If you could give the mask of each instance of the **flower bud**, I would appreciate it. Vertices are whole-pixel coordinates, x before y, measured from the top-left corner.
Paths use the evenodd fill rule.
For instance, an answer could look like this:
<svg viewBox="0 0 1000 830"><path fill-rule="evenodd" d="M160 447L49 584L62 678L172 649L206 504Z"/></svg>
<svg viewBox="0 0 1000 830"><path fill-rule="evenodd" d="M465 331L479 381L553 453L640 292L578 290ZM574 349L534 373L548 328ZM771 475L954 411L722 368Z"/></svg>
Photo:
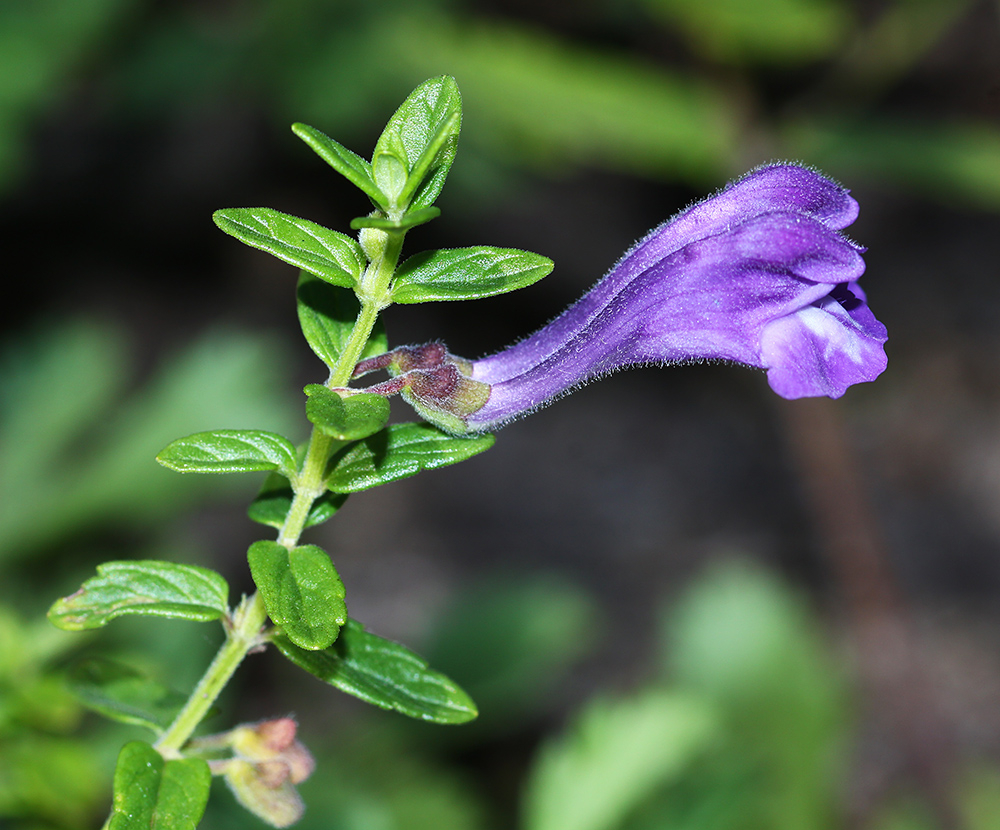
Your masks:
<svg viewBox="0 0 1000 830"><path fill-rule="evenodd" d="M236 758L226 762L223 775L232 792L242 806L273 826L280 828L288 827L300 819L304 811L304 805L289 775L288 765L279 761L265 761L256 763Z"/></svg>
<svg viewBox="0 0 1000 830"><path fill-rule="evenodd" d="M228 732L194 739L189 747L215 753L230 749L233 757L208 761L213 773L222 775L238 800L245 808L276 827L287 827L301 817L304 808L295 786L308 778L315 768L315 762L308 750L296 739L297 725L293 718L284 717L236 727Z"/></svg>

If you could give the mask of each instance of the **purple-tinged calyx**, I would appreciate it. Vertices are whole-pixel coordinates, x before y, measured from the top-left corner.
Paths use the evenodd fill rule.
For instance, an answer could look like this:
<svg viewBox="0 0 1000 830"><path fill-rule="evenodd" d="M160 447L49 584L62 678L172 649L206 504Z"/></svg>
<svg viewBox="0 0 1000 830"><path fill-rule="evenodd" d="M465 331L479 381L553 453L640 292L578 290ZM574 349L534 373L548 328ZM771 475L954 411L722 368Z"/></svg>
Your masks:
<svg viewBox="0 0 1000 830"><path fill-rule="evenodd" d="M487 431L528 413L591 379L630 366L712 360L730 361L767 370L768 383L781 397L841 396L852 384L874 380L885 368L886 328L874 317L857 282L865 269L860 247L839 233L857 217L858 205L843 188L815 172L796 165L772 165L758 169L664 223L641 240L585 296L550 323L507 350L473 362L451 356L441 344L399 349L361 364L356 374L388 367L397 389L429 420L454 433Z"/></svg>
<svg viewBox="0 0 1000 830"><path fill-rule="evenodd" d="M385 368L393 378L389 381L366 388L364 392L390 395L399 393L423 418L449 432L461 434L471 431L467 424L467 418L480 409L489 401L491 385L471 379L473 368L472 362L449 353L443 343L433 342L419 346L407 346L361 361L354 370L354 378Z"/></svg>

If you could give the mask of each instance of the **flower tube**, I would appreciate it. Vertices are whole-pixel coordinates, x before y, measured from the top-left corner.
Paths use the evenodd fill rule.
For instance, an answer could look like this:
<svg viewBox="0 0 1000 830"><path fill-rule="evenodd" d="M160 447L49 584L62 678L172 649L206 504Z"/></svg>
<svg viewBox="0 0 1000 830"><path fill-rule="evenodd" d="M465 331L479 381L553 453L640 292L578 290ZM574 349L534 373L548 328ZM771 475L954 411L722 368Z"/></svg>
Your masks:
<svg viewBox="0 0 1000 830"><path fill-rule="evenodd" d="M886 328L874 317L857 282L865 269L861 248L839 232L857 217L858 205L843 188L814 171L795 165L779 164L759 168L653 230L633 247L591 290L556 319L512 347L474 362L453 357L440 344L396 350L380 362L395 376L395 385L426 418L454 432L487 431L528 413L592 379L629 366L719 360L765 369L770 386L785 399L816 396L840 397L850 385L875 379L886 367ZM380 366L359 364L359 374Z"/></svg>

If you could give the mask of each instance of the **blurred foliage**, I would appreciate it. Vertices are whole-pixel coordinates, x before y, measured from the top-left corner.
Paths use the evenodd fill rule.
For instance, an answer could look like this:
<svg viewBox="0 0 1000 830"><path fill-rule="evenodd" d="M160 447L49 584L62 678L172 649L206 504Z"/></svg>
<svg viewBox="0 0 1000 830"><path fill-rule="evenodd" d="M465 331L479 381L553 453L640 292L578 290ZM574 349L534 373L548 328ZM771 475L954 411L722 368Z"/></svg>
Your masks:
<svg viewBox="0 0 1000 830"><path fill-rule="evenodd" d="M81 83L99 92L109 118L165 122L195 111L235 104L260 109L276 128L300 119L359 141L374 129L373 115L387 109L416 79L446 72L457 77L468 102L465 155L475 157L458 177L478 175L481 186L503 182L498 170L523 165L554 171L585 165L695 185L709 184L776 156L800 158L842 178L861 173L945 199L1000 209L1000 127L975 112L938 113L905 106L892 114L880 105L972 7L971 0L898 0L862 11L848 0L639 0L586 3L573 18L580 32L601 32L605 41L481 11L473 0L376 0L364 4L321 0L244 0L223 4L143 4L135 0L100 0L22 4L9 0L0 7L0 55L18 70L0 73L0 180L12 181L35 121L66 102ZM776 97L773 73L795 71Z"/></svg>
<svg viewBox="0 0 1000 830"><path fill-rule="evenodd" d="M595 600L579 587L555 575L538 575L531 578L497 577L467 587L438 618L428 649L428 661L449 676L459 671L465 689L481 708L478 720L439 739L463 744L484 739L525 724L549 706L553 692L574 666L600 643L599 612Z"/></svg>
<svg viewBox="0 0 1000 830"><path fill-rule="evenodd" d="M0 4L0 187L8 185L22 166L33 121L46 113L46 108L59 104L73 82L73 78L86 64L89 57L110 46L111 41L120 34L120 26L129 8L138 4L133 0L88 0L84 2L68 2L64 0L36 0L30 3L2 0Z"/></svg>
<svg viewBox="0 0 1000 830"><path fill-rule="evenodd" d="M692 46L714 60L729 63L791 64L814 61L827 57L844 44L851 29L856 24L851 6L836 0L761 0L751 3L740 0L702 0L696 3L689 0L646 0L646 6L667 24L681 29L690 40Z"/></svg>
<svg viewBox="0 0 1000 830"><path fill-rule="evenodd" d="M104 808L113 757L121 743L120 734L108 729L80 734L82 709L65 687L62 669L90 639L57 630L44 618L44 609L67 584L65 569L44 568L68 544L77 554L72 567L86 572L99 555L80 545L81 534L104 527L151 531L197 499L230 498L240 493L230 488L207 490L199 482L170 475L154 462L155 453L179 431L193 431L219 421L237 426L265 423L284 429L294 421L276 393L282 354L269 343L234 332L213 332L167 362L138 389L130 389L128 347L122 335L91 321L54 321L36 331L32 339L7 344L0 354L0 572L5 588L0 608L0 822L21 820L15 827L77 828L94 823ZM181 665L205 651L204 637L182 627L168 632L137 628L113 645L143 665L163 660ZM23 568L30 561L34 577L26 580Z"/></svg>
<svg viewBox="0 0 1000 830"><path fill-rule="evenodd" d="M10 344L0 357L0 505L0 564L31 555L75 532L108 522L135 526L170 514L218 489L206 487L203 481L176 477L154 463L155 454L176 435L194 432L220 422L235 428L264 425L272 429L290 429L295 422L279 395L279 353L271 343L234 332L212 332L172 359L139 390L128 390L127 345L116 332L87 321L60 321L37 333L33 340ZM221 495L234 493L223 484Z"/></svg>
<svg viewBox="0 0 1000 830"><path fill-rule="evenodd" d="M855 719L847 675L802 599L771 574L737 560L712 567L666 610L663 638L665 676L627 696L594 699L570 722L564 735L549 739L540 749L528 782L523 827L527 830L817 830L846 826L842 792L850 772L849 753ZM981 766L960 776L956 799L970 830L1000 826L1000 770ZM876 819L877 830L940 830L923 799L903 796Z"/></svg>
<svg viewBox="0 0 1000 830"><path fill-rule="evenodd" d="M64 687L59 676L49 670L50 663L76 644L40 618L27 624L10 609L0 604L0 819L23 816L55 826L82 826L89 821L100 796L102 783L85 743L72 735L78 726L82 715L80 707Z"/></svg>

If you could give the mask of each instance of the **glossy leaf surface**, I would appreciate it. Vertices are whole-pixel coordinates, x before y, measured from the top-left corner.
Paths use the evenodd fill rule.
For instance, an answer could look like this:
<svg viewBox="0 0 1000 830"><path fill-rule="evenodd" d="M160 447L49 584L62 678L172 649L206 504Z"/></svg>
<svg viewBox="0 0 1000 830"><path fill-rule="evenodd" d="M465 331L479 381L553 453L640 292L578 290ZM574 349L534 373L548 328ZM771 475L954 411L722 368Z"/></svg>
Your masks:
<svg viewBox="0 0 1000 830"><path fill-rule="evenodd" d="M469 300L492 296L522 288L540 280L552 271L554 263L546 257L522 250L479 246L466 248L427 251L413 256L402 263L396 273L392 294L393 303L412 303L441 300Z"/></svg>
<svg viewBox="0 0 1000 830"><path fill-rule="evenodd" d="M294 123L291 130L317 153L320 157L364 192L377 204L383 207L387 206L387 201L373 180L369 163L359 156L320 131L303 123Z"/></svg>
<svg viewBox="0 0 1000 830"><path fill-rule="evenodd" d="M490 448L495 443L495 437L489 433L468 437L451 436L426 423L404 423L392 425L361 442L349 446L333 459L327 485L334 492L347 493L365 490L383 484L412 476L420 472L460 462Z"/></svg>
<svg viewBox="0 0 1000 830"><path fill-rule="evenodd" d="M430 206L439 193L455 156L461 120L461 97L455 80L449 76L441 76L424 82L411 93L390 119L376 144L372 159L372 177L391 202L415 209Z"/></svg>
<svg viewBox="0 0 1000 830"><path fill-rule="evenodd" d="M346 345L360 310L360 305L353 292L333 287L311 275L303 273L300 278L297 291L299 321L304 335L312 350L331 369L335 366ZM388 343L383 323L379 320L376 324L361 357L367 357L388 351Z"/></svg>
<svg viewBox="0 0 1000 830"><path fill-rule="evenodd" d="M215 430L195 434L173 441L157 455L156 460L165 467L183 473L224 473L265 471L276 470L289 477L294 476L296 469L296 453L294 445L287 439L274 433L255 430Z"/></svg>
<svg viewBox="0 0 1000 830"><path fill-rule="evenodd" d="M360 623L349 619L333 646L323 651L307 651L299 648L286 637L280 635L272 642L292 662L324 681L349 694L381 708L394 710L413 718L443 724L459 724L473 719L479 714L474 703L465 692L444 675L429 668L423 659L402 645L367 632Z"/></svg>
<svg viewBox="0 0 1000 830"><path fill-rule="evenodd" d="M98 575L86 581L76 593L56 601L48 613L51 623L65 630L82 630L100 627L116 617L133 614L203 621L218 619L228 613L228 585L221 575L203 567L151 560L107 562L97 567Z"/></svg>
<svg viewBox="0 0 1000 830"><path fill-rule="evenodd" d="M74 665L68 674L67 684L74 696L87 707L110 719L125 723L147 727L158 734L167 728L186 701L185 696L160 684L133 668L105 658L90 658Z"/></svg>
<svg viewBox="0 0 1000 830"><path fill-rule="evenodd" d="M322 385L314 384L305 388L309 397L306 404L306 414L308 419L325 433L340 440L349 441L361 440L370 436L382 429L388 421L390 413L390 405L387 397L369 393L360 393L344 397Z"/></svg>
<svg viewBox="0 0 1000 830"><path fill-rule="evenodd" d="M212 218L219 228L250 246L265 251L334 285L352 288L363 272L367 261L357 242L345 235L309 221L268 208L235 208L216 211Z"/></svg>
<svg viewBox="0 0 1000 830"><path fill-rule="evenodd" d="M271 541L259 541L251 544L248 554L251 573L264 601L268 615L294 644L304 649L317 650L326 648L333 643L347 618L344 587L327 553L315 545L305 545L290 549Z"/></svg>
<svg viewBox="0 0 1000 830"><path fill-rule="evenodd" d="M126 744L120 752L115 770L113 804L108 830L194 830L203 816L209 795L211 776L207 763L199 759L178 759L167 761L149 744L136 741Z"/></svg>

